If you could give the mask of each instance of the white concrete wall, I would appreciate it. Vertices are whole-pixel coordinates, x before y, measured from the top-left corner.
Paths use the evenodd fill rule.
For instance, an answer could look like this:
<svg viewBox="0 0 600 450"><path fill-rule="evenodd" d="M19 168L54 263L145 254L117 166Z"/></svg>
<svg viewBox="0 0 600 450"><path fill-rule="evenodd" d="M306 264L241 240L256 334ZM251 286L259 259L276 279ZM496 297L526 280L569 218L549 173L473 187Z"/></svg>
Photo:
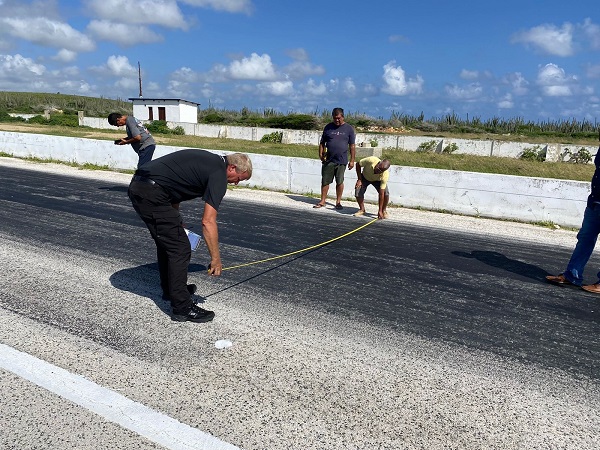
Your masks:
<svg viewBox="0 0 600 450"><path fill-rule="evenodd" d="M445 211L469 215L518 220L530 222L549 221L563 226L580 227L590 184L586 182L536 178L395 166L391 166L389 187L391 204ZM115 146L111 141L9 132L0 132L0 151L20 157L51 158L67 162L88 163L119 169L134 169L137 164L137 156L130 146ZM305 194L320 194L320 160L251 154L254 170L252 179L240 185ZM353 170L347 172L343 198L352 198L357 174ZM158 145L155 154L156 158L182 148ZM374 188L369 188L365 196L368 201L376 202L377 196ZM212 151L219 154L233 153L224 151ZM333 184L329 190L332 195L335 191Z"/></svg>
<svg viewBox="0 0 600 450"><path fill-rule="evenodd" d="M596 153L597 146L563 145L553 143L539 144L495 140L451 139L422 136L413 136L382 134L356 133L356 143L358 147L371 147L371 141L377 141L376 147L380 149L394 149L410 151L417 151L420 145L435 140L435 151L440 152L448 145L455 143L458 148L454 153L487 156L509 157L518 158L525 148L536 148L547 149L547 161L558 161L561 155L567 148L574 152L583 147L589 151L592 155ZM183 127L186 135L191 135L218 138L226 138L255 141L259 141L265 135L275 132L283 132L282 142L286 144L302 144L318 146L322 131L308 130L287 130L270 128L246 127L223 125L199 124L169 121L167 125L171 128L178 126ZM105 119L82 117L78 125L96 128L111 128ZM136 115L141 120L143 119Z"/></svg>

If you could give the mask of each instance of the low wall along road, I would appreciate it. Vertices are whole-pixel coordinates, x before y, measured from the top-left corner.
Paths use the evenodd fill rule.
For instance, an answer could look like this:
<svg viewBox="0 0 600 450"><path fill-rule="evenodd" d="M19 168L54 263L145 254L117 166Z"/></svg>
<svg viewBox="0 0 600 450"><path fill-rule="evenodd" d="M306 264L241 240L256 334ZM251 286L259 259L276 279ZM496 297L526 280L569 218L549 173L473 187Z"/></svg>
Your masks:
<svg viewBox="0 0 600 450"><path fill-rule="evenodd" d="M587 182L525 177L397 166L392 166L389 185L391 205L435 210L468 215L532 222L552 222L561 226L576 227L580 226L590 186ZM112 141L10 132L0 132L0 151L18 157L52 158L56 160L81 164L86 163L118 169L134 169L137 164L137 156L130 146L115 146ZM252 154L254 173L252 179L239 185L302 194L320 194L320 161L315 159L297 158ZM353 198L356 174L354 170L346 172L344 198ZM182 148L158 145L154 157L158 157ZM366 201L376 202L377 198L374 189L368 189ZM231 152L215 151L215 153L226 154Z"/></svg>

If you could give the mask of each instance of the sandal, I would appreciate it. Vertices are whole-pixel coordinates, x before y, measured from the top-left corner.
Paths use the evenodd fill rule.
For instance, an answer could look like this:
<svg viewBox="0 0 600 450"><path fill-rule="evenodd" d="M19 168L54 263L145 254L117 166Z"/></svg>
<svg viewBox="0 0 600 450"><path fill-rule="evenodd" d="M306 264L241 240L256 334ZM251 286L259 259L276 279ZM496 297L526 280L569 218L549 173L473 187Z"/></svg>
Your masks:
<svg viewBox="0 0 600 450"><path fill-rule="evenodd" d="M574 285L563 275L565 274L560 274L556 276L552 275L549 275L545 277L546 279L549 283L562 286L567 285Z"/></svg>
<svg viewBox="0 0 600 450"><path fill-rule="evenodd" d="M324 204L317 203L317 204L312 207L314 208L321 208L325 206Z"/></svg>
<svg viewBox="0 0 600 450"><path fill-rule="evenodd" d="M340 210L344 208L343 207L342 205L338 203L339 204L336 204L335 208L336 210Z"/></svg>

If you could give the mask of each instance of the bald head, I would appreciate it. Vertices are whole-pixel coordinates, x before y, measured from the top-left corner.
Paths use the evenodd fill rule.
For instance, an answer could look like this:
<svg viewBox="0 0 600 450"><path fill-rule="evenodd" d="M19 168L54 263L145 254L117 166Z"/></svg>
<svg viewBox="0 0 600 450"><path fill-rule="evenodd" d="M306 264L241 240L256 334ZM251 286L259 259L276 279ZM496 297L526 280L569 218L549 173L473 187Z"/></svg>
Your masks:
<svg viewBox="0 0 600 450"><path fill-rule="evenodd" d="M374 168L374 173L378 174L384 172L389 169L390 165L390 161L386 159L383 160L382 159L379 163L378 162Z"/></svg>

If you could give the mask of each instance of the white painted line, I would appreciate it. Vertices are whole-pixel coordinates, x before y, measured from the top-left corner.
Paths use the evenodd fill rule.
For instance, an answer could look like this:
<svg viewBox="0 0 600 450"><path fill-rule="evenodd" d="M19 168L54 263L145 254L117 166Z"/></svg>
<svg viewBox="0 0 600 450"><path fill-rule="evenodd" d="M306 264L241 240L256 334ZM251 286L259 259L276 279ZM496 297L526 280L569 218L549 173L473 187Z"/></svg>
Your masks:
<svg viewBox="0 0 600 450"><path fill-rule="evenodd" d="M0 343L0 367L34 383L99 415L167 448L177 450L239 450L238 448L215 437L183 423L94 383L79 375L73 374L61 368Z"/></svg>

